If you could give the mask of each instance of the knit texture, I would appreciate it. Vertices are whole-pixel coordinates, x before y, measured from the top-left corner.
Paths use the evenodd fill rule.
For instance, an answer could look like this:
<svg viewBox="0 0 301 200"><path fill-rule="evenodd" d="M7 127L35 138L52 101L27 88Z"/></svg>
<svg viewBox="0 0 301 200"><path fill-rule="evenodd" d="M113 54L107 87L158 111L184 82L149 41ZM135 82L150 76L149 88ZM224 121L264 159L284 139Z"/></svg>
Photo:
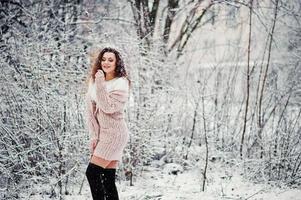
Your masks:
<svg viewBox="0 0 301 200"><path fill-rule="evenodd" d="M98 139L98 142L93 153L96 156L108 160L117 160L121 161L123 151L128 141L129 136L129 132L124 115L124 109L128 99L129 87L127 78L119 77L112 80L106 81L99 78L96 78L94 82L90 79L88 91L86 94L86 120L88 129L90 136L90 140Z"/></svg>

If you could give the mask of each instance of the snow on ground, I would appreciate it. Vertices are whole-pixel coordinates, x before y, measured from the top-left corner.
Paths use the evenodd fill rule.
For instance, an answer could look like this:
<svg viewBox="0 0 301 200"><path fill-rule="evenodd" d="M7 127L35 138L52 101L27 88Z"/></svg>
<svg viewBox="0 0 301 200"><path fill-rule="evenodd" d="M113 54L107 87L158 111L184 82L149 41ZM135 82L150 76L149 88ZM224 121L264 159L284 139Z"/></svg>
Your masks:
<svg viewBox="0 0 301 200"><path fill-rule="evenodd" d="M218 200L222 199L251 200L301 200L301 188L297 189L281 188L273 187L267 184L255 184L245 180L242 176L239 168L226 168L219 164L214 164L210 163L207 176L208 180L205 192L201 192L202 180L202 173L203 165L199 164L188 170L182 172L183 168L181 166L174 164L168 164L162 169L157 167L151 166L146 167L142 174L139 174L133 181L134 186L130 186L128 181L116 182L119 193L120 200L187 200ZM92 200L87 180L85 181L83 190L81 195L73 195L65 196L65 200ZM47 199L35 196L37 197L29 199ZM169 172L178 171L177 175ZM79 188L73 188L76 192Z"/></svg>
<svg viewBox="0 0 301 200"><path fill-rule="evenodd" d="M208 172L208 184L205 192L201 192L202 180L202 167L198 166L188 171L186 171L177 175L169 174L164 170L158 171L157 169L149 167L147 172L141 175L137 180L134 187L130 187L125 184L119 185L119 188L121 199L134 200L139 199L174 200L179 199L186 200L208 200L231 199L248 199L253 200L257 199L266 200L301 200L301 187L299 190L274 188L266 184L255 184L245 181L240 174L239 170L226 171L220 166L211 167Z"/></svg>

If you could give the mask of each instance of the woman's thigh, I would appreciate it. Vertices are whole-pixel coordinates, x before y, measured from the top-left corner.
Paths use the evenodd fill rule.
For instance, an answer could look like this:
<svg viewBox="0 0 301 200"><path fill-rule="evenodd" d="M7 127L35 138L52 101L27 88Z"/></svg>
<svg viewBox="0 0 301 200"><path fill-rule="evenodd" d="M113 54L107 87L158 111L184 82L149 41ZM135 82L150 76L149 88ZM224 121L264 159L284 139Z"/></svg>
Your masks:
<svg viewBox="0 0 301 200"><path fill-rule="evenodd" d="M118 163L118 161L112 160L114 161L108 160L106 160L100 157L98 157L93 155L90 162L97 165L102 167L105 168L116 168Z"/></svg>
<svg viewBox="0 0 301 200"><path fill-rule="evenodd" d="M118 165L118 161L116 160L114 160L110 162L106 167L107 168L112 168L116 169Z"/></svg>

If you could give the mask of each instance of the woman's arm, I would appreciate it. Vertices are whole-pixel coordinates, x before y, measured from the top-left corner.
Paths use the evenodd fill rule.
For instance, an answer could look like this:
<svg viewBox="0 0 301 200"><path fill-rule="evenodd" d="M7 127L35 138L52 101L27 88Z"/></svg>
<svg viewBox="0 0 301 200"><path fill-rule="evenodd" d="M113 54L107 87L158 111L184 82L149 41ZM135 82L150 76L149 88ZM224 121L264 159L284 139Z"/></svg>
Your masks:
<svg viewBox="0 0 301 200"><path fill-rule="evenodd" d="M86 102L85 110L86 118L86 125L87 125L90 136L90 140L97 140L98 138L98 130L99 126L96 118L94 115L94 114L96 107L92 101L89 93L87 93L86 96L85 100Z"/></svg>
<svg viewBox="0 0 301 200"><path fill-rule="evenodd" d="M90 95L88 92L86 95L86 100L85 98L86 104L85 110L86 118L86 125L88 126L88 130L90 135L89 149L91 154L93 154L95 148L98 142L98 140L99 126L95 116L94 115L95 109L96 111L95 103L93 103L90 97Z"/></svg>
<svg viewBox="0 0 301 200"><path fill-rule="evenodd" d="M123 88L128 86L118 87L118 85L121 86L118 83L116 89L115 87L112 91L108 92L106 90L104 82L105 82L103 70L99 70L96 74L95 76L96 92L96 106L104 112L107 113L113 113L119 111L123 109L126 102L127 102L128 96L128 91L123 89ZM123 81L121 82L125 81L121 79L119 80L116 81ZM126 80L124 84L127 84Z"/></svg>

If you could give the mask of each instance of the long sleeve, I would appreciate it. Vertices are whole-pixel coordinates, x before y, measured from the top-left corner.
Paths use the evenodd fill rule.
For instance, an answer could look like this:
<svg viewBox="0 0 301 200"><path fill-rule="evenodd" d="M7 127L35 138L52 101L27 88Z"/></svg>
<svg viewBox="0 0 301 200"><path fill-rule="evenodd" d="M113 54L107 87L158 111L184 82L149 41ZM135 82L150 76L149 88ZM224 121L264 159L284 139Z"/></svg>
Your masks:
<svg viewBox="0 0 301 200"><path fill-rule="evenodd" d="M98 139L98 134L99 126L95 116L94 115L95 109L96 109L95 105L92 101L89 93L87 93L85 97L86 104L85 109L86 121L86 125L87 125L91 140Z"/></svg>
<svg viewBox="0 0 301 200"><path fill-rule="evenodd" d="M100 109L105 113L115 113L113 112L121 111L124 107L125 103L127 102L128 96L128 81L122 78L119 78L117 83L113 90L109 92L107 92L106 87L105 89L104 81L98 79L94 80L96 81L96 106Z"/></svg>

